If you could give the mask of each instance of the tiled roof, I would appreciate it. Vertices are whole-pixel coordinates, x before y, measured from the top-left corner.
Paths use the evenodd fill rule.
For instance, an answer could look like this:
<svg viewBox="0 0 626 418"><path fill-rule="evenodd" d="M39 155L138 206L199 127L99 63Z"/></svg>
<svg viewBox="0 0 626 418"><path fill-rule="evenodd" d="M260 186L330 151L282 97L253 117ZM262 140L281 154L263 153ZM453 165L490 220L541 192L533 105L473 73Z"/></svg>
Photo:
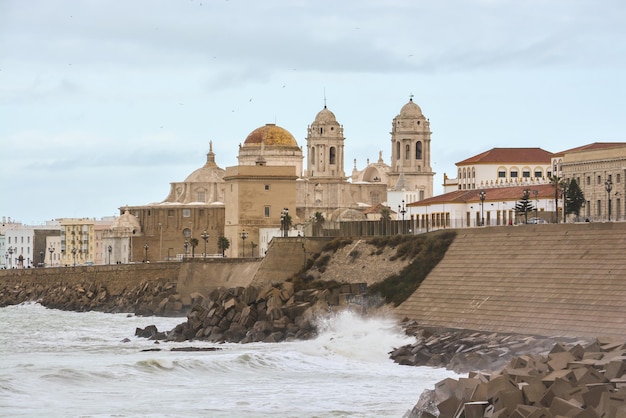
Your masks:
<svg viewBox="0 0 626 418"><path fill-rule="evenodd" d="M573 152L593 150L610 148L617 147L625 146L626 142L595 142L570 149L556 153L555 152L554 156L562 156L565 154Z"/></svg>
<svg viewBox="0 0 626 418"><path fill-rule="evenodd" d="M524 185L508 187L501 187L481 189L465 190L459 190L451 192L408 204L407 206L412 207L426 206L435 204L450 203L475 203L480 202L479 192L484 189L486 194L485 202L505 201L518 200L522 198L525 189L531 189L531 201L535 198L533 191L537 189L538 193L537 198L541 199L554 197L554 186L550 184L543 184L539 185Z"/></svg>
<svg viewBox="0 0 626 418"><path fill-rule="evenodd" d="M553 155L552 153L540 148L494 148L457 163L455 165L482 164L505 163L542 163L549 164Z"/></svg>
<svg viewBox="0 0 626 418"><path fill-rule="evenodd" d="M374 206L369 207L361 211L365 214L369 214L371 213L378 214L382 213L382 210L386 208L390 210L390 214L392 212L390 208L385 205L381 203L379 203Z"/></svg>

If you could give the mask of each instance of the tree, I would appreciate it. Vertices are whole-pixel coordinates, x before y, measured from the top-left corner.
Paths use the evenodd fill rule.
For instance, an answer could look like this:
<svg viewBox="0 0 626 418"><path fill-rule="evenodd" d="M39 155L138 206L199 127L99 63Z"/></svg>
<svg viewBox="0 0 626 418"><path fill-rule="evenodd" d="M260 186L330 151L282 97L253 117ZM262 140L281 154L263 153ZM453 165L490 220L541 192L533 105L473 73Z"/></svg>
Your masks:
<svg viewBox="0 0 626 418"><path fill-rule="evenodd" d="M314 215L312 219L313 223L313 232L314 236L320 236L322 235L321 231L323 227L323 224L325 221L324 215L321 212L317 211Z"/></svg>
<svg viewBox="0 0 626 418"><path fill-rule="evenodd" d="M223 236L220 236L217 243L218 249L222 251L222 256L225 257L225 251L230 247L230 243L229 239Z"/></svg>
<svg viewBox="0 0 626 418"><path fill-rule="evenodd" d="M533 211L534 209L533 205L530 201L530 189L524 189L523 195L520 201L516 205L514 209L517 214L523 213L525 218L525 223L529 222L528 221L528 213Z"/></svg>
<svg viewBox="0 0 626 418"><path fill-rule="evenodd" d="M585 199L583 191L580 188L576 180L572 179L569 183L567 187L568 192L566 196L566 214L576 214L577 217L580 216L580 211L585 203Z"/></svg>
<svg viewBox="0 0 626 418"><path fill-rule="evenodd" d="M196 238L191 238L189 241L192 248L192 258L195 258L195 247L198 246L199 242L200 241Z"/></svg>
<svg viewBox="0 0 626 418"><path fill-rule="evenodd" d="M380 220L383 221L387 221L391 220L391 212L389 208L387 207L383 207L381 210L381 216Z"/></svg>

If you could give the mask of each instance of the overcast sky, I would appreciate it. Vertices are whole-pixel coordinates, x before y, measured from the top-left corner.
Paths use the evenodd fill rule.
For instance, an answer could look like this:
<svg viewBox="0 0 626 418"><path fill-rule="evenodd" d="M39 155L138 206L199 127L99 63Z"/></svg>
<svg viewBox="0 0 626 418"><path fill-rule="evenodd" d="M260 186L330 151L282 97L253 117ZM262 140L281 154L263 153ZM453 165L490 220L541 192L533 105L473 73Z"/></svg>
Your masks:
<svg viewBox="0 0 626 418"><path fill-rule="evenodd" d="M455 163L493 147L537 147L556 152L597 141L626 141L626 3L622 0L338 0L135 0L131 1L77 0L0 0L0 215L33 225L59 217L103 217L117 214L118 207L159 202L168 196L170 182L181 181L204 164L211 139L220 167L236 165L238 146L254 128L273 122L290 131L306 151L306 131L325 102L345 129L346 175L350 175L355 157L360 170L382 150L386 163L390 163L390 123L412 94L431 123L435 192L439 195L444 172L455 178Z"/></svg>

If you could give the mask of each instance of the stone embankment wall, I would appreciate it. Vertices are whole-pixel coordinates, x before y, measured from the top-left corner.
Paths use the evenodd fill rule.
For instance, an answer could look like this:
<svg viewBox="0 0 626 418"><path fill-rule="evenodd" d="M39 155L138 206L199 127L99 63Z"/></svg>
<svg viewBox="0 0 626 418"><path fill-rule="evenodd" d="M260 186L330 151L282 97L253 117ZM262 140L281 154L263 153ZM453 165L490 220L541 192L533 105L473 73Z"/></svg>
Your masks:
<svg viewBox="0 0 626 418"><path fill-rule="evenodd" d="M584 223L560 225L534 225L491 227L457 231L457 236L443 259L430 273L414 294L395 310L398 317L413 319L423 326L548 336L594 337L607 336L626 338L626 223Z"/></svg>

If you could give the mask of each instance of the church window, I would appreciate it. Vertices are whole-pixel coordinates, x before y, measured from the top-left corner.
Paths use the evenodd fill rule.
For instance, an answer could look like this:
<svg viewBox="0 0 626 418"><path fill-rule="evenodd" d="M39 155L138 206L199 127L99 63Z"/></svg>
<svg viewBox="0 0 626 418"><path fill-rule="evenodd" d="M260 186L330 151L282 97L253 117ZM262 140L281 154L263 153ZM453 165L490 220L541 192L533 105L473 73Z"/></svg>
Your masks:
<svg viewBox="0 0 626 418"><path fill-rule="evenodd" d="M418 141L416 144L416 148L415 157L417 160L421 160L422 158L422 145L421 141Z"/></svg>
<svg viewBox="0 0 626 418"><path fill-rule="evenodd" d="M329 158L329 164L336 164L336 151L335 147L331 147L330 149Z"/></svg>
<svg viewBox="0 0 626 418"><path fill-rule="evenodd" d="M323 134L323 127L320 127L320 132L318 133Z"/></svg>
<svg viewBox="0 0 626 418"><path fill-rule="evenodd" d="M420 121L418 119L417 123L418 127L420 125Z"/></svg>
<svg viewBox="0 0 626 418"><path fill-rule="evenodd" d="M206 195L205 191L198 191L197 196L197 201L200 202L206 202Z"/></svg>
<svg viewBox="0 0 626 418"><path fill-rule="evenodd" d="M168 217L173 217L174 215L174 211L173 209L169 209L167 213Z"/></svg>
<svg viewBox="0 0 626 418"><path fill-rule="evenodd" d="M183 231L183 233L184 237L188 238L191 237L191 230L189 228L185 228Z"/></svg>
<svg viewBox="0 0 626 418"><path fill-rule="evenodd" d="M269 218L270 216L270 206L265 206L264 209L264 217Z"/></svg>
<svg viewBox="0 0 626 418"><path fill-rule="evenodd" d="M420 190L419 193L419 201L424 200L425 196L425 194L424 190Z"/></svg>
<svg viewBox="0 0 626 418"><path fill-rule="evenodd" d="M315 164L315 147L312 147L311 150L311 164Z"/></svg>
<svg viewBox="0 0 626 418"><path fill-rule="evenodd" d="M379 203L379 200L380 198L378 193L372 193L372 205L375 205Z"/></svg>
<svg viewBox="0 0 626 418"><path fill-rule="evenodd" d="M410 145L407 144L405 147L405 159L407 159L408 161L410 154Z"/></svg>
<svg viewBox="0 0 626 418"><path fill-rule="evenodd" d="M270 190L270 186L269 184L265 184L264 187L265 190L268 191Z"/></svg>
<svg viewBox="0 0 626 418"><path fill-rule="evenodd" d="M401 159L400 150L400 142L398 142L400 141L396 142L396 158L397 160Z"/></svg>
<svg viewBox="0 0 626 418"><path fill-rule="evenodd" d="M183 209L182 214L183 212L183 217L190 217L191 215L191 210L189 209Z"/></svg>

